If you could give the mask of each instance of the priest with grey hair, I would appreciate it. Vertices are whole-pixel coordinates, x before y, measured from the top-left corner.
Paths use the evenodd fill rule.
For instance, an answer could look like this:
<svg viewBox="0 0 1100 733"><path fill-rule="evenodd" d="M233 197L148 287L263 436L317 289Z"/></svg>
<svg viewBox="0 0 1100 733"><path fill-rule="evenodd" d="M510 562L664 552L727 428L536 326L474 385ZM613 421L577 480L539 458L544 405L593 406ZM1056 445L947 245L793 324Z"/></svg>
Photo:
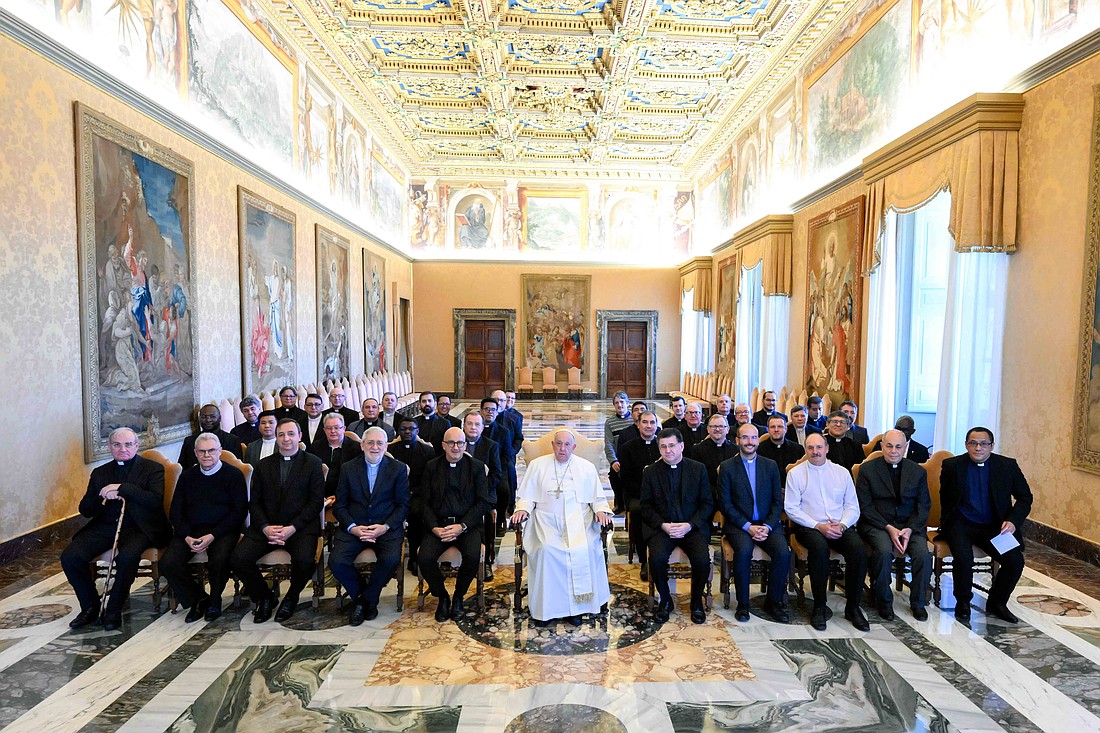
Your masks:
<svg viewBox="0 0 1100 733"><path fill-rule="evenodd" d="M576 441L572 432L562 428L553 435L553 454L539 457L529 463L516 497L516 512L510 517L513 524L530 520L523 535L523 549L527 553L529 566L528 591L530 614L536 625L545 626L553 619L564 618L574 625L580 625L583 615L597 613L610 599L610 589L600 541L600 527L611 525L612 513L602 489L596 466L575 454Z"/></svg>

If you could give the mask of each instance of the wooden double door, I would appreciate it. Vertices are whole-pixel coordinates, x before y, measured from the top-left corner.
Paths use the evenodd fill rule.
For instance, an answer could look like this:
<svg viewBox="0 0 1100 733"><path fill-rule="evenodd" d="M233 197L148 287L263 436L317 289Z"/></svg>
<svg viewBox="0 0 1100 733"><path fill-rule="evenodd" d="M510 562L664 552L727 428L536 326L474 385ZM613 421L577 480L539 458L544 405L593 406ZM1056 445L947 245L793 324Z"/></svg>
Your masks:
<svg viewBox="0 0 1100 733"><path fill-rule="evenodd" d="M464 347L465 371L464 396L473 399L479 399L489 395L492 390L501 389L505 383L505 322L501 320L467 320L465 326L465 340Z"/></svg>
<svg viewBox="0 0 1100 733"><path fill-rule="evenodd" d="M645 321L616 321L606 322L607 368L605 397L609 397L619 390L624 391L633 398L644 397L649 394L647 379L647 351L649 340L649 323Z"/></svg>

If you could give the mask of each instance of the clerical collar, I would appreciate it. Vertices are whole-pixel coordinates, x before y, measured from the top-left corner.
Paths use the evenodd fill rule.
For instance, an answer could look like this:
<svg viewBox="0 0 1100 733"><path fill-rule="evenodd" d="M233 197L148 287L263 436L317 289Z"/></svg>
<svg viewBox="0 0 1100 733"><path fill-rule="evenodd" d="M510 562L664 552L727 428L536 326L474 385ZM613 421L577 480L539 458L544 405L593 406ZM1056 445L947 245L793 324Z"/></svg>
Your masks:
<svg viewBox="0 0 1100 733"><path fill-rule="evenodd" d="M895 469L899 468L900 464L900 462L896 464L888 464L892 467L891 468Z"/></svg>
<svg viewBox="0 0 1100 733"><path fill-rule="evenodd" d="M455 468L457 465L457 463L449 463L450 468Z"/></svg>
<svg viewBox="0 0 1100 733"><path fill-rule="evenodd" d="M742 458L745 463L749 463L749 464L753 463L756 459L757 456L755 455L751 458L747 457L742 454Z"/></svg>
<svg viewBox="0 0 1100 733"><path fill-rule="evenodd" d="M977 465L979 467L983 467L985 466L985 462L980 462L982 463L978 463L974 464Z"/></svg>
<svg viewBox="0 0 1100 733"><path fill-rule="evenodd" d="M130 466L133 462L135 457L125 461L120 461L116 460L116 464L120 466Z"/></svg>
<svg viewBox="0 0 1100 733"><path fill-rule="evenodd" d="M654 439L651 439L647 440L643 439L646 445L648 445L652 444L653 440Z"/></svg>
<svg viewBox="0 0 1100 733"><path fill-rule="evenodd" d="M372 462L365 454L365 460L368 465L372 465L376 466L380 464L381 460L381 456L377 461Z"/></svg>
<svg viewBox="0 0 1100 733"><path fill-rule="evenodd" d="M222 466L222 461L219 459L217 462L210 470L204 469L200 466L200 470L203 475L208 476L212 475L218 472Z"/></svg>
<svg viewBox="0 0 1100 733"><path fill-rule="evenodd" d="M831 439L838 443L842 440L843 440L845 436L837 437L830 436L830 440Z"/></svg>
<svg viewBox="0 0 1100 733"><path fill-rule="evenodd" d="M675 464L665 464L671 469L676 469L680 465L679 462Z"/></svg>
<svg viewBox="0 0 1100 733"><path fill-rule="evenodd" d="M294 456L293 455L287 456L288 455L283 455L282 457L284 461L288 461L292 460Z"/></svg>
<svg viewBox="0 0 1100 733"><path fill-rule="evenodd" d="M777 442L773 440L771 442L778 447L782 445L785 441L785 439L781 439L781 440Z"/></svg>

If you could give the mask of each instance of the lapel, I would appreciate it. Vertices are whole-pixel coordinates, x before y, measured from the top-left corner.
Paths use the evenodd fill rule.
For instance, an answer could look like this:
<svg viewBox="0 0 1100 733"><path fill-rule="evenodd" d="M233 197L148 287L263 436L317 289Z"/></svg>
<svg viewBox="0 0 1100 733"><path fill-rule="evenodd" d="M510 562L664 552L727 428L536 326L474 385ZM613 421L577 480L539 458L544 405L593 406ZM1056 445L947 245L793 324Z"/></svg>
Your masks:
<svg viewBox="0 0 1100 733"><path fill-rule="evenodd" d="M732 457L735 474L735 486L740 486L745 495L751 502L752 496L752 491L746 468L739 451L737 455Z"/></svg>

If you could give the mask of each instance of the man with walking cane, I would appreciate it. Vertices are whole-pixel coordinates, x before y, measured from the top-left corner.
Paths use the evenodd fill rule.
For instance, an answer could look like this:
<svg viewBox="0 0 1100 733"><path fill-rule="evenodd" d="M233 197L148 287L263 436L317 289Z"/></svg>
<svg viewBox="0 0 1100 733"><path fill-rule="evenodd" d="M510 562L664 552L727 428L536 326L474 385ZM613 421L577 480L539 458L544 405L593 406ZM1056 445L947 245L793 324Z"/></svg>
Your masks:
<svg viewBox="0 0 1100 733"><path fill-rule="evenodd" d="M149 547L165 545L172 534L164 511L164 470L159 463L136 456L140 440L130 428L118 428L111 433L108 441L112 459L92 471L86 492L79 505L80 514L91 520L75 534L69 546L61 554L61 565L79 600L80 612L70 623L71 628L85 627L100 618L106 631L120 628L122 610L137 572L142 553ZM101 610L101 602L89 564L113 546L115 550L113 563L114 579Z"/></svg>

